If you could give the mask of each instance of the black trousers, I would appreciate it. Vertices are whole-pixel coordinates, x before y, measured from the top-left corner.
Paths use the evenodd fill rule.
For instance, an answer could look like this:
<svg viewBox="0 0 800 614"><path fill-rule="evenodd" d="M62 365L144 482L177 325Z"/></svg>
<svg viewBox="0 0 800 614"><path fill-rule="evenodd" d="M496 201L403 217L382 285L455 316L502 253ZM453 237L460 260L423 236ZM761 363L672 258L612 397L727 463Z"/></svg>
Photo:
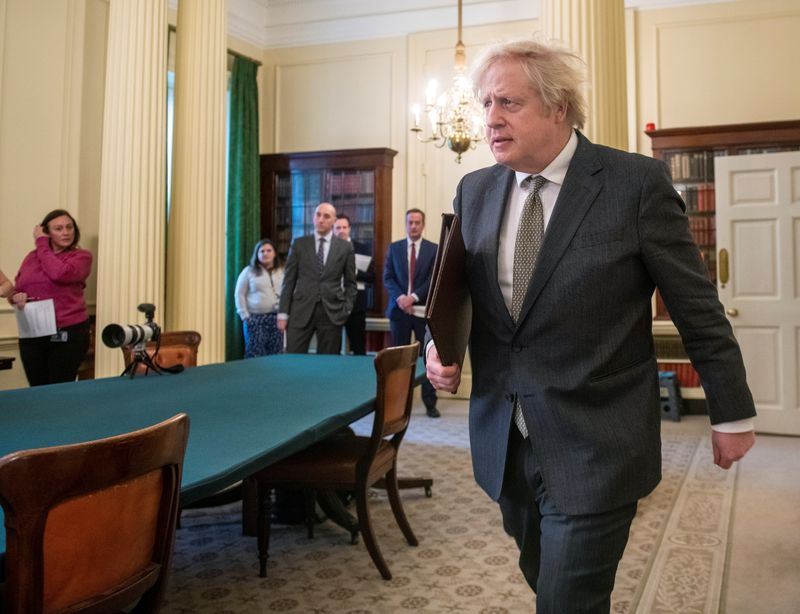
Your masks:
<svg viewBox="0 0 800 614"><path fill-rule="evenodd" d="M75 380L81 363L88 349L90 333L90 325L88 320L82 323L58 329L58 333L53 337L48 336L42 337L19 339L19 347L22 364L30 386L35 386L73 381Z"/></svg>
<svg viewBox="0 0 800 614"><path fill-rule="evenodd" d="M352 311L345 324L345 328L349 344L349 349L356 355L366 355L366 311Z"/></svg>
<svg viewBox="0 0 800 614"><path fill-rule="evenodd" d="M637 502L606 512L584 515L568 515L560 512L550 498L529 440L524 439L512 423L504 482L499 502L505 531L514 538L520 550L519 565L528 583L536 594L536 614L607 614L610 610L610 597L614 584L616 570L628 539L630 526L637 509Z"/></svg>
<svg viewBox="0 0 800 614"><path fill-rule="evenodd" d="M406 345L411 342L411 334L414 333L415 339L420 341L420 356L424 351L424 344L426 323L424 318L418 317L403 313L399 319L390 319L390 329L393 346ZM421 394L424 405L428 409L436 407L436 392L432 385L426 378L422 383L421 388Z"/></svg>

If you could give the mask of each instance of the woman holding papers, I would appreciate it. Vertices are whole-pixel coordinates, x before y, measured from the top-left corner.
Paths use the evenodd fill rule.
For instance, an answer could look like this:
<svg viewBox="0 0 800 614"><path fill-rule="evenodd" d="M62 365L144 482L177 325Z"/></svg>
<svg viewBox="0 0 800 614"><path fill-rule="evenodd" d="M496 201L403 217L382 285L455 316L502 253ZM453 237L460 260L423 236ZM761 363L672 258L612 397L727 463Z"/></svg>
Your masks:
<svg viewBox="0 0 800 614"><path fill-rule="evenodd" d="M89 344L89 326L88 313L84 298L85 282L91 271L92 253L78 247L80 231L74 218L65 210L57 209L47 214L40 225L35 226L33 233L35 248L24 259L15 280L15 288L8 301L24 313L29 310L32 315L34 304L39 325L54 315L54 329L42 336L20 337L19 343L21 360L30 386L74 381ZM28 303L32 309L25 310Z"/></svg>
<svg viewBox="0 0 800 614"><path fill-rule="evenodd" d="M245 358L281 353L283 346L283 334L277 327L277 315L284 270L280 263L274 244L268 239L262 239L256 244L249 265L242 270L237 281L235 292L235 301L237 312L243 321L245 345Z"/></svg>

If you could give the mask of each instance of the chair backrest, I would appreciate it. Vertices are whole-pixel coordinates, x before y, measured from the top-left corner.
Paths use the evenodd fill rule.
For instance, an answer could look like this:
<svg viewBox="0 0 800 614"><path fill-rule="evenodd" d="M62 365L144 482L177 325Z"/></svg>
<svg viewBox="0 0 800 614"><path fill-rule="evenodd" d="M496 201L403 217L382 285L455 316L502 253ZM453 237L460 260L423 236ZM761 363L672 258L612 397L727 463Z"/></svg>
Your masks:
<svg viewBox="0 0 800 614"><path fill-rule="evenodd" d="M182 467L189 429L189 417L182 413L158 424L130 433L84 443L16 452L0 458L0 503L4 507L6 531L4 614L33 614L63 612L105 612L119 610L139 600L136 612L157 612L162 600L173 547L178 510Z"/></svg>
<svg viewBox="0 0 800 614"><path fill-rule="evenodd" d="M169 367L177 365L181 365L187 368L197 366L198 347L202 339L200 333L193 331L168 331L161 332L159 350L154 360L155 364L160 367ZM122 346L122 350L126 367L133 358L130 346ZM157 346L155 342L147 342L146 351L152 358ZM136 374L146 374L148 369L142 364L138 364Z"/></svg>
<svg viewBox="0 0 800 614"><path fill-rule="evenodd" d="M367 456L372 456L377 451L381 439L393 434L392 443L397 447L402 439L410 420L413 396L413 385L419 353L419 341L413 344L386 348L377 353L374 363L377 376L377 391L372 435L371 450Z"/></svg>

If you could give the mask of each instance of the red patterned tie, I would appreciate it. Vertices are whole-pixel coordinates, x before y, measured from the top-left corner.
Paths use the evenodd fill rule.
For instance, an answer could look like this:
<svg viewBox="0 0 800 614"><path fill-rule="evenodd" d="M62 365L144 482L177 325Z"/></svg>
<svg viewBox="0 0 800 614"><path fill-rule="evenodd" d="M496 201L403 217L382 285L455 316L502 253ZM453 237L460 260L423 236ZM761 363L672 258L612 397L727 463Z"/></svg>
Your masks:
<svg viewBox="0 0 800 614"><path fill-rule="evenodd" d="M414 241L411 244L411 252L409 262L409 275L408 290L407 294L411 295L413 291L413 283L415 275L417 258L416 255L416 247Z"/></svg>

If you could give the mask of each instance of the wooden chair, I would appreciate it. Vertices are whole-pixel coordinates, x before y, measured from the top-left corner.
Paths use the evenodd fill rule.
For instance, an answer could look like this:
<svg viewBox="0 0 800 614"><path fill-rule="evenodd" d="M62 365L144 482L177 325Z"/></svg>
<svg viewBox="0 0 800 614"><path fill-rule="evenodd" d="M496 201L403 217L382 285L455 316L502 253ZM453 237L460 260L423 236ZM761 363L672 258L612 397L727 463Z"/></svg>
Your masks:
<svg viewBox="0 0 800 614"><path fill-rule="evenodd" d="M201 341L201 334L195 331L169 331L161 333L159 350L154 359L155 364L160 367L171 367L177 365L181 365L186 368L197 366L198 347ZM121 346L126 366L130 364L133 357L130 346ZM147 342L146 350L152 359L157 346L155 342ZM136 374L147 374L151 371L143 364L139 364L136 369Z"/></svg>
<svg viewBox="0 0 800 614"><path fill-rule="evenodd" d="M266 468L254 475L258 485L258 548L261 578L266 576L271 517L270 490L276 487L286 487L296 489L353 491L355 495L358 523L358 527L370 556L384 579L389 580L392 575L381 553L371 524L367 503L368 489L384 477L391 507L396 520L408 543L415 547L418 543L405 515L398 490L396 469L398 450L410 420L414 376L420 343L384 349L374 358L377 377L377 395L371 436L334 436L316 444Z"/></svg>
<svg viewBox="0 0 800 614"><path fill-rule="evenodd" d="M173 548L182 466L189 428L189 416L180 413L162 423L130 433L84 443L16 452L0 458L0 499L5 513L6 546L3 614L27 614L120 611L138 600L133 613L159 612Z"/></svg>

